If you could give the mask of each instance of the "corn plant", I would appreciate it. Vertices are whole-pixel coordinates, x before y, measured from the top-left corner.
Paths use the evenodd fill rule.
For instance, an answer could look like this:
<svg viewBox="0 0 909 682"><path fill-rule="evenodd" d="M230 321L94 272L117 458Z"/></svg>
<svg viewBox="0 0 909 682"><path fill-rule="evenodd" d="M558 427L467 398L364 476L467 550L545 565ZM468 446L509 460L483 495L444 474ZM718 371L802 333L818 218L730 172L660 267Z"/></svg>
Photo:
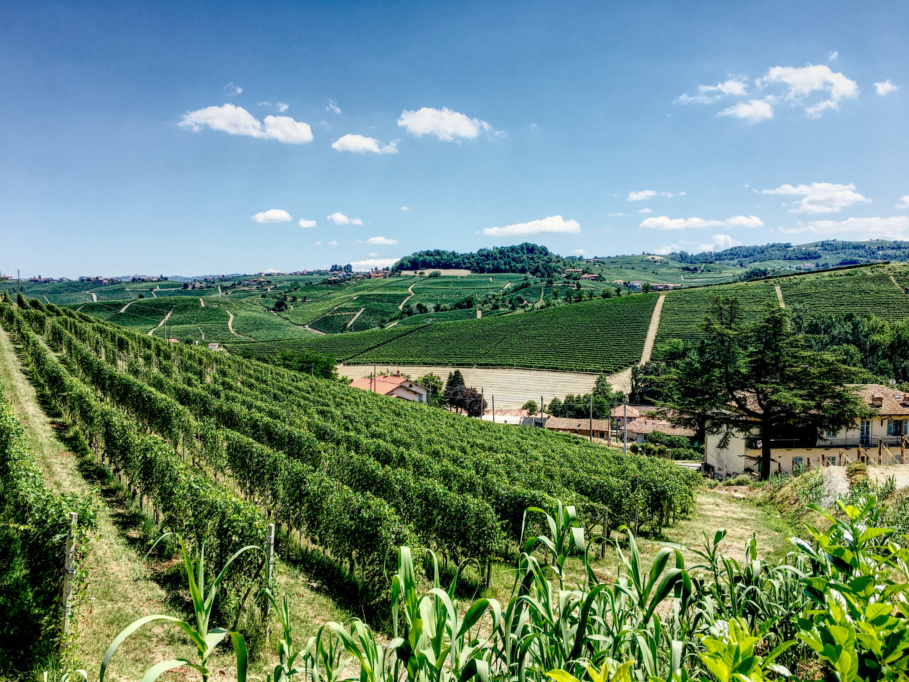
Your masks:
<svg viewBox="0 0 909 682"><path fill-rule="evenodd" d="M210 671L206 665L215 648L229 635L236 657L238 682L245 682L248 664L248 655L244 638L239 632L209 627L219 588L230 565L243 554L249 551L262 551L259 547L250 545L242 548L230 557L206 592L205 557L205 544L201 544L195 567L182 537L178 537L186 576L193 607L195 620L194 624L166 615L150 615L137 620L120 632L105 652L100 669L100 682L103 682L106 671L119 646L134 632L150 622L163 621L172 623L184 631L197 648L198 662L182 659L173 659L156 664L145 673L142 682L151 682L169 670L184 666L192 668L200 672L204 681L209 679Z"/></svg>

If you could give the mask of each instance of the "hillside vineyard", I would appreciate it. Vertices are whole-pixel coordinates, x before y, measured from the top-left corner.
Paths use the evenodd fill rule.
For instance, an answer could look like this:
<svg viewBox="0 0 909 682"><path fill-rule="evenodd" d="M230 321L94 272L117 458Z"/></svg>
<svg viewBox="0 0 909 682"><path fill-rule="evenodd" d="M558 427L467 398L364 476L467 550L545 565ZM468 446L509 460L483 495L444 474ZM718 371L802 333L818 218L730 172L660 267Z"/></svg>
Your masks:
<svg viewBox="0 0 909 682"><path fill-rule="evenodd" d="M329 381L138 334L82 314L33 301L27 309L0 304L1 323L22 342L35 375L71 422L79 427L90 446L126 475L133 486L159 510L166 527L190 536L206 532L212 551L223 558L243 545L262 542L267 516L321 549L335 561L378 585L401 543L428 546L455 560L471 558L487 564L521 542L526 507L547 507L557 498L579 505L590 522L612 530L625 523L656 532L693 508L698 476L665 460L625 455L569 437L533 429L521 429L472 420L437 409L389 399Z"/></svg>

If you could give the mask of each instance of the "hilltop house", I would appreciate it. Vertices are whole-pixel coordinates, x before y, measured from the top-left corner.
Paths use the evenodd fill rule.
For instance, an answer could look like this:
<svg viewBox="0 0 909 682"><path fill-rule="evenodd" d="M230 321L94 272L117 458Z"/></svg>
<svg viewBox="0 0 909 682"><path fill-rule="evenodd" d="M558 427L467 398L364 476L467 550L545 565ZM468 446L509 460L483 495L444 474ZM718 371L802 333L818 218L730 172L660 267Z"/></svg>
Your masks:
<svg viewBox="0 0 909 682"><path fill-rule="evenodd" d="M617 428L623 429L626 416L629 425L642 417L642 412L633 406L629 405L620 405L613 408L610 412L610 417L615 421Z"/></svg>
<svg viewBox="0 0 909 682"><path fill-rule="evenodd" d="M415 402L426 402L429 390L398 374L394 375L379 375L375 377L363 377L352 382L350 386L376 393Z"/></svg>
<svg viewBox="0 0 909 682"><path fill-rule="evenodd" d="M545 428L551 430L583 436L589 438L591 427L591 420L587 419L567 418L559 418L551 417L546 421ZM608 437L610 425L609 420L592 419L593 437L604 439Z"/></svg>
<svg viewBox="0 0 909 682"><path fill-rule="evenodd" d="M857 420L853 426L843 431L826 433L823 438L816 438L814 434L793 432L785 437L771 440L772 473L781 472L790 473L801 466L843 466L848 462L859 461L871 464L896 464L905 462L907 442L906 436L909 431L909 394L877 384L857 385L859 397L871 413L869 417ZM755 430L749 435L733 434L726 448L720 448L721 436L707 435L705 461L717 474L727 477L758 470L762 444L760 430L756 424Z"/></svg>

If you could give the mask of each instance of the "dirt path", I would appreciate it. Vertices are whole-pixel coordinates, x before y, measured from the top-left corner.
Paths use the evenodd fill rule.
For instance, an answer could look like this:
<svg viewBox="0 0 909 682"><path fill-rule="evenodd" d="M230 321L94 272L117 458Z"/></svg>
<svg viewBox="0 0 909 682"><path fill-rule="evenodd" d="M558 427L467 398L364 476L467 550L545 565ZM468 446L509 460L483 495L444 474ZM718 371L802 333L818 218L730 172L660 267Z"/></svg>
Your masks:
<svg viewBox="0 0 909 682"><path fill-rule="evenodd" d="M155 292L156 290L152 289L154 290L150 290L150 292L153 298L157 298L157 296Z"/></svg>
<svg viewBox="0 0 909 682"><path fill-rule="evenodd" d="M828 508L834 505L838 496L848 494L850 488L844 467L836 466L823 468L824 482L823 497L821 503L821 507Z"/></svg>
<svg viewBox="0 0 909 682"><path fill-rule="evenodd" d="M512 286L512 282L508 281L500 291L500 293L504 293L506 290Z"/></svg>
<svg viewBox="0 0 909 682"><path fill-rule="evenodd" d="M900 290L901 293L905 293L905 289L899 284L892 273L889 273L889 276L892 281L896 287Z"/></svg>
<svg viewBox="0 0 909 682"><path fill-rule="evenodd" d="M77 312L81 311L85 304L83 304L78 307L76 311Z"/></svg>
<svg viewBox="0 0 909 682"><path fill-rule="evenodd" d="M868 467L868 475L877 482L882 483L890 476L894 477L897 489L909 488L909 464L902 465L880 466L874 466Z"/></svg>
<svg viewBox="0 0 909 682"><path fill-rule="evenodd" d="M413 287L416 283L412 283L408 288L409 295L402 302L398 307L400 311L404 309L403 308L407 301L414 296Z"/></svg>
<svg viewBox="0 0 909 682"><path fill-rule="evenodd" d="M133 304L137 299L133 299L125 304L118 312L119 314L125 313L129 306Z"/></svg>
<svg viewBox="0 0 909 682"><path fill-rule="evenodd" d="M781 288L779 285L775 285L776 294L781 308L786 308L786 307Z"/></svg>
<svg viewBox="0 0 909 682"><path fill-rule="evenodd" d="M221 289L220 285L217 286L218 290L218 294L220 295L223 295L222 289Z"/></svg>
<svg viewBox="0 0 909 682"><path fill-rule="evenodd" d="M325 335L325 333L318 330L314 329L308 325L304 325L304 329L319 335Z"/></svg>
<svg viewBox="0 0 909 682"><path fill-rule="evenodd" d="M149 331L147 335L152 336L156 330L164 325L164 324L171 315L173 311L173 309L170 310L172 311L168 311L164 318L160 321L156 327Z"/></svg>
<svg viewBox="0 0 909 682"><path fill-rule="evenodd" d="M51 304L51 303L47 297L48 296L44 295L43 296L45 299L46 303Z"/></svg>
<svg viewBox="0 0 909 682"><path fill-rule="evenodd" d="M229 316L228 323L228 327L231 334L244 338L251 340L255 340L253 338L248 336L242 335L233 330L233 322L234 316L231 311L227 311Z"/></svg>
<svg viewBox="0 0 909 682"><path fill-rule="evenodd" d="M204 332L200 326L199 329L201 337L202 340L205 341L205 337Z"/></svg>
<svg viewBox="0 0 909 682"><path fill-rule="evenodd" d="M351 320L347 323L346 328L351 328L354 323L362 313L363 312L365 311L365 307L362 307Z"/></svg>
<svg viewBox="0 0 909 682"><path fill-rule="evenodd" d="M97 296L95 293L91 292L89 292L92 297L93 302L97 302L98 301Z"/></svg>
<svg viewBox="0 0 909 682"><path fill-rule="evenodd" d="M205 307L205 303L203 297L200 296L199 298L200 302L200 306L203 308Z"/></svg>
<svg viewBox="0 0 909 682"><path fill-rule="evenodd" d="M665 299L665 293L660 293L658 300L653 311L644 346L641 358L639 365L644 365L650 360L659 325L662 307Z"/></svg>
<svg viewBox="0 0 909 682"><path fill-rule="evenodd" d="M393 322L392 322L385 327L385 329L389 329L397 325L400 321L401 320L397 320Z"/></svg>

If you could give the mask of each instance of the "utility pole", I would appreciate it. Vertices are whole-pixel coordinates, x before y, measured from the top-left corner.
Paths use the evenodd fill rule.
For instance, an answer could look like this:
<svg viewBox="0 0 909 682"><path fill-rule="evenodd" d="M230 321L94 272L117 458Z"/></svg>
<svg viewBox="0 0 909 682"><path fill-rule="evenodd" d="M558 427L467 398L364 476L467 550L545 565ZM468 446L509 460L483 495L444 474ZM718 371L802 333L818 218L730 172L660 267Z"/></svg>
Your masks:
<svg viewBox="0 0 909 682"><path fill-rule="evenodd" d="M494 424L495 422L495 405L494 394L492 397L492 420Z"/></svg>
<svg viewBox="0 0 909 682"><path fill-rule="evenodd" d="M590 410L589 433L589 439L592 444L593 432L593 394L591 391L590 406Z"/></svg>
<svg viewBox="0 0 909 682"><path fill-rule="evenodd" d="M623 406L624 406L624 413L623 422L624 434L623 441L624 443L623 448L623 452L627 453L627 402L625 402Z"/></svg>
<svg viewBox="0 0 909 682"><path fill-rule="evenodd" d="M482 420L485 413L485 406L484 389L485 388L481 387L481 391L480 418Z"/></svg>
<svg viewBox="0 0 909 682"><path fill-rule="evenodd" d="M17 283L18 293L21 294L21 286L20 271L21 270L17 269Z"/></svg>

